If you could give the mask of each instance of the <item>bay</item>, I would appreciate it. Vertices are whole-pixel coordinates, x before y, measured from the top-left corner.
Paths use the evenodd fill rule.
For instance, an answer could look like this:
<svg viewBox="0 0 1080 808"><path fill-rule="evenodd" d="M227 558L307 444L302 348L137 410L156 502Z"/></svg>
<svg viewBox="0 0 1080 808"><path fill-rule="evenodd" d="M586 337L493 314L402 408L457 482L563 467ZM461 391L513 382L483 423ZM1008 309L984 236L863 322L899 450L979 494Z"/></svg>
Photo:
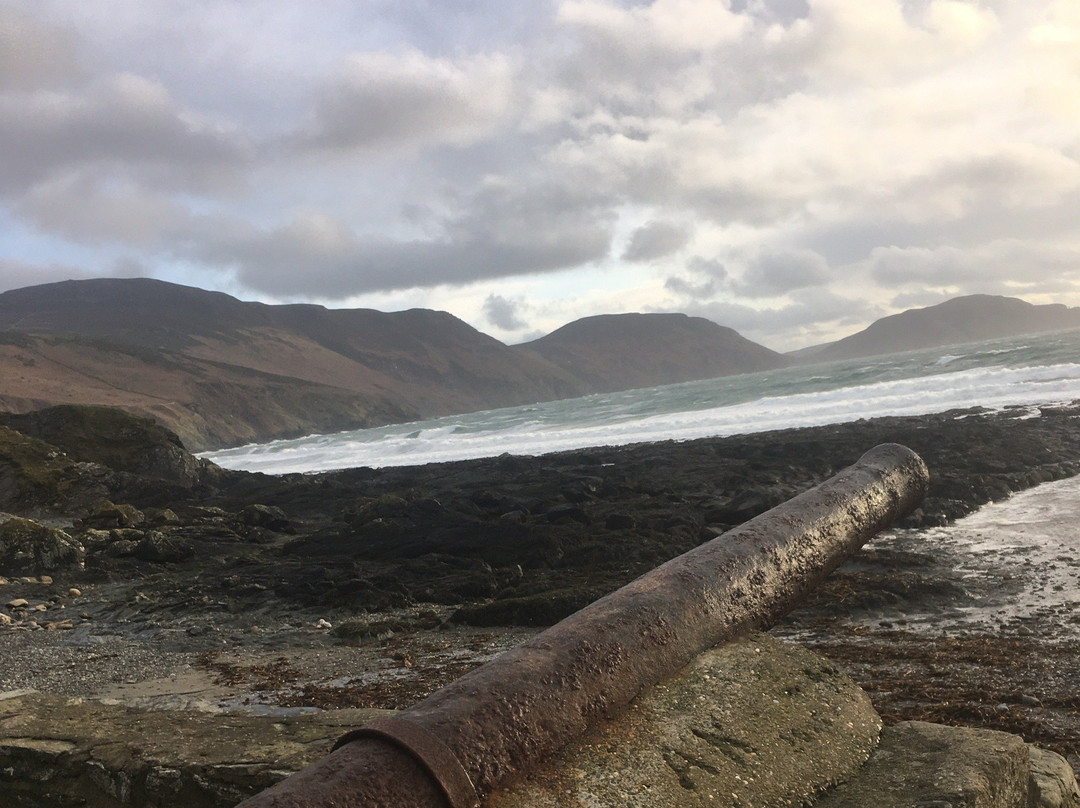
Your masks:
<svg viewBox="0 0 1080 808"><path fill-rule="evenodd" d="M510 454L533 455L594 446L751 433L786 428L822 425L890 415L916 415L980 406L992 409L1065 403L1080 399L1080 329L812 365L465 414L394 425L243 446L202 455L226 468L272 473L313 472L361 466L412 465Z"/></svg>

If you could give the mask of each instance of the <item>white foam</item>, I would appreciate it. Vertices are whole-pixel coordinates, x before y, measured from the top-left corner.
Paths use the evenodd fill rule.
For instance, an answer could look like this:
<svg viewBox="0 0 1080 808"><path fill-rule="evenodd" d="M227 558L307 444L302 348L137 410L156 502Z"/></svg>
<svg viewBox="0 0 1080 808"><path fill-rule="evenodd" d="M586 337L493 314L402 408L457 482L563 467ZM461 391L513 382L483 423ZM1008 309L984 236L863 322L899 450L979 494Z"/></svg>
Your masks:
<svg viewBox="0 0 1080 808"><path fill-rule="evenodd" d="M978 405L994 409L1008 406L1061 403L1080 399L1080 364L1057 364L1024 368L988 367L782 396L768 396L724 406L701 407L700 383L695 383L693 401L681 405L699 407L641 416L639 403L647 399L652 407L666 395L674 401L692 389L685 385L486 412L325 436L314 436L210 453L205 455L223 467L275 473L322 471L357 466L411 465L509 454L536 455L581 447L740 434L793 427L817 426L873 417L927 414ZM722 378L711 383L720 391L725 383Z"/></svg>

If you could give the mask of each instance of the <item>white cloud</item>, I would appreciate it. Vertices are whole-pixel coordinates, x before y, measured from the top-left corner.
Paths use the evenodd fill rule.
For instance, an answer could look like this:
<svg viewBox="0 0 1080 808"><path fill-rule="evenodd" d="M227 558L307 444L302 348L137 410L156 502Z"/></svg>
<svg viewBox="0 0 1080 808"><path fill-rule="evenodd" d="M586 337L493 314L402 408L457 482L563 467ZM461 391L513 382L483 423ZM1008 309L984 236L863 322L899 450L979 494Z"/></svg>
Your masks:
<svg viewBox="0 0 1080 808"><path fill-rule="evenodd" d="M189 265L208 278L230 273L237 288L268 298L342 300L363 294L431 301L432 290L481 323L487 299L518 305L488 312L506 324L527 307L534 328L560 315L695 303L765 336L789 327L807 340L888 311L900 297L995 290L1053 290L1075 304L1075 214L1080 195L1080 8L1074 0L810 0L799 2L700 0L532 0L518 4L365 4L271 0L257 5L126 0L74 5L62 0L0 0L0 216L33 234L33 250L54 241L54 255L9 248L9 259L24 267L68 266L70 255L92 255L100 267L130 256L144 267ZM542 288L545 312L527 291Z"/></svg>
<svg viewBox="0 0 1080 808"><path fill-rule="evenodd" d="M627 8L601 0L565 0L558 5L558 20L589 33L608 46L629 54L654 49L692 54L722 46L744 34L750 25L746 15L734 14L726 3L713 0L663 0Z"/></svg>

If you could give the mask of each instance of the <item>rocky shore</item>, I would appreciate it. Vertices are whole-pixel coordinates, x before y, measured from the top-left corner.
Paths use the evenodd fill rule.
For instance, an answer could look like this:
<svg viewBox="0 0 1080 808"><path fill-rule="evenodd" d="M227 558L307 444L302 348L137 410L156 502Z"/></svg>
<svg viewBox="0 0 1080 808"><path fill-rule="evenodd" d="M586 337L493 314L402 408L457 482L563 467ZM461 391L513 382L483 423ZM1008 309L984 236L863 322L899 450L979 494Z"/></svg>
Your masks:
<svg viewBox="0 0 1080 808"><path fill-rule="evenodd" d="M905 612L961 609L971 596L951 559L917 537L1012 493L1080 472L1080 406L988 412L976 410L703 440L583 450L539 457L505 457L425 466L275 477L224 471L191 457L170 434L147 422L91 408L60 408L0 426L0 692L26 689L146 707L288 716L321 708L391 709L406 706L505 648L663 562L824 480L879 442L902 442L922 455L933 477L928 499L893 538L863 550L775 632L806 643L845 667L868 692L887 723L914 718L1017 732L1080 765L1080 664L1055 633L1053 620L1014 622L956 636L920 635L903 618ZM1080 621L1077 611L1053 619Z"/></svg>

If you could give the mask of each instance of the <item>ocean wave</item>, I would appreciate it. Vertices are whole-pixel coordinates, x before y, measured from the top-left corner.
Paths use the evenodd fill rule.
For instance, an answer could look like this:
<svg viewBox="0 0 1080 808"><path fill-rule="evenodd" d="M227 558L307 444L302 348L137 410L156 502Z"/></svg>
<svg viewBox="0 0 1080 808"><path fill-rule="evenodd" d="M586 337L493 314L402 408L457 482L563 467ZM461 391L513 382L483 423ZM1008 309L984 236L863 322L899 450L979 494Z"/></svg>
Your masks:
<svg viewBox="0 0 1080 808"><path fill-rule="evenodd" d="M644 414L634 409L634 398L625 398L622 407L613 407L609 399L592 399L575 404L558 401L558 406L515 408L402 425L246 447L205 455L224 467L276 473L321 471L357 466L410 465L508 454L535 455L596 445L615 445L672 439L678 440L838 423L869 417L915 415L979 406L996 409L1009 406L1062 403L1080 399L1080 364L1057 364L1022 368L984 367L806 392L761 396L734 403L691 409L682 408Z"/></svg>

